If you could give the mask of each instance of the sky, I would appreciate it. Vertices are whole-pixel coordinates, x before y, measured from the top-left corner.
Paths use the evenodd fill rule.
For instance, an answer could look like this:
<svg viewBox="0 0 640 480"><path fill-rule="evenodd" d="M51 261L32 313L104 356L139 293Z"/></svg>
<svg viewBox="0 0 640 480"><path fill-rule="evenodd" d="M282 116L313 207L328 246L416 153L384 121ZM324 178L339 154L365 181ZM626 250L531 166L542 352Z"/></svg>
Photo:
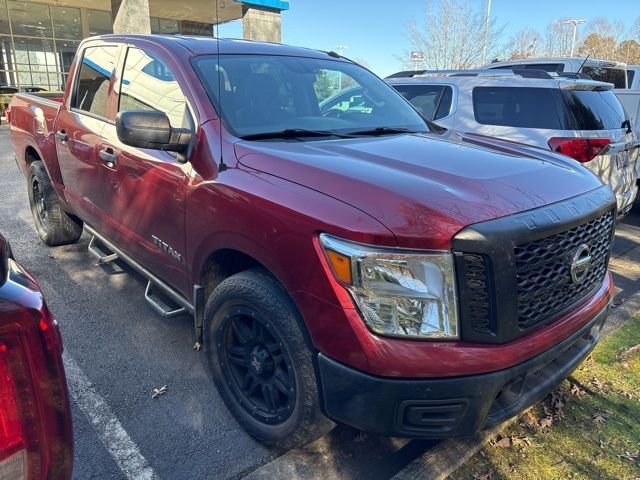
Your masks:
<svg viewBox="0 0 640 480"><path fill-rule="evenodd" d="M290 0L290 10L282 12L282 42L288 44L324 50L337 50L337 45L345 45L344 55L355 60L363 60L377 74L384 77L401 69L402 65L396 57L411 48L406 35L408 22L413 19L420 23L425 11L425 0ZM628 27L640 14L640 0L618 0L609 3L595 0L491 0L491 15L499 26L504 26L503 42L523 28L535 28L543 34L548 23L559 18L566 17L589 20L596 17L605 17L611 21L620 20ZM242 26L240 20L220 27L220 36L242 38ZM484 0L472 0L473 5L485 5Z"/></svg>

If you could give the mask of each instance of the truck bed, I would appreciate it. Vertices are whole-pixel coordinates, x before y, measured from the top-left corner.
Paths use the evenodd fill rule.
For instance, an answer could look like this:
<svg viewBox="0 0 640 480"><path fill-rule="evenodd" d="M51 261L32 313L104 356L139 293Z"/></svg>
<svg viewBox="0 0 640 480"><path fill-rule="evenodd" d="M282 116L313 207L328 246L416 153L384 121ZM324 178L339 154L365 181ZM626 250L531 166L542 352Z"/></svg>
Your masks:
<svg viewBox="0 0 640 480"><path fill-rule="evenodd" d="M33 157L44 162L54 187L57 191L63 187L57 158L54 123L62 102L62 92L41 92L32 94L18 93L13 96L10 106L11 110L10 131L16 163L21 172L26 175L29 167L29 157Z"/></svg>

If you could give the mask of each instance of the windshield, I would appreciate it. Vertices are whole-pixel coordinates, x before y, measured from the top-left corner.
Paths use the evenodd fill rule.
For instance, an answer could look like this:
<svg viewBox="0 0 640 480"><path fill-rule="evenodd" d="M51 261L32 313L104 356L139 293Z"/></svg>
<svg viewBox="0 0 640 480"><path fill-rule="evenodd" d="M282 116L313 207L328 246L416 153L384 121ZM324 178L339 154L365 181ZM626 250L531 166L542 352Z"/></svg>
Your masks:
<svg viewBox="0 0 640 480"><path fill-rule="evenodd" d="M221 114L227 128L238 137L255 137L276 132L309 131L340 135L370 131L381 134L430 131L425 122L413 108L397 93L379 78L360 66L346 61L300 57L253 55L221 55L219 73L217 55L208 55L195 58L194 66L208 93L210 99ZM223 80L219 88L218 81L219 76Z"/></svg>

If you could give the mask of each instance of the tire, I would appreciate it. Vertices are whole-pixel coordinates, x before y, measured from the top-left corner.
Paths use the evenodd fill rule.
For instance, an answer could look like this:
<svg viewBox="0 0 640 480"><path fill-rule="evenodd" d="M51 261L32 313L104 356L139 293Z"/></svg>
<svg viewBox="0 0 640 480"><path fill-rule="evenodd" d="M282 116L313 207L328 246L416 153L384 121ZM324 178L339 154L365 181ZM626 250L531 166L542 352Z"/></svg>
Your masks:
<svg viewBox="0 0 640 480"><path fill-rule="evenodd" d="M302 320L293 302L277 281L262 269L251 269L232 276L220 283L208 299L203 320L203 340L205 356L216 386L226 406L248 433L267 445L288 449L307 444L328 432L335 425L322 414L312 351L307 345L300 326Z"/></svg>
<svg viewBox="0 0 640 480"><path fill-rule="evenodd" d="M37 232L42 241L50 246L55 246L75 243L81 236L83 227L82 222L75 217L68 214L62 209L47 173L43 163L37 160L30 163L28 178L28 192L32 215Z"/></svg>

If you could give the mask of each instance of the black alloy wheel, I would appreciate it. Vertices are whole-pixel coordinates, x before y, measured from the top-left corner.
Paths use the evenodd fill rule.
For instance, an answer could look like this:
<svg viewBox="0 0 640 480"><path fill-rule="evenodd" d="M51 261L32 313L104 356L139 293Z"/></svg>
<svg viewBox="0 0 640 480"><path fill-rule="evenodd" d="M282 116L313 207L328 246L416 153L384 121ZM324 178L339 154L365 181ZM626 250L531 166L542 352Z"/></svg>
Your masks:
<svg viewBox="0 0 640 480"><path fill-rule="evenodd" d="M273 425L287 421L295 405L296 389L292 369L292 362L278 335L266 319L261 318L258 312L248 307L237 307L227 312L217 336L219 359L222 371L243 408L258 421Z"/></svg>

